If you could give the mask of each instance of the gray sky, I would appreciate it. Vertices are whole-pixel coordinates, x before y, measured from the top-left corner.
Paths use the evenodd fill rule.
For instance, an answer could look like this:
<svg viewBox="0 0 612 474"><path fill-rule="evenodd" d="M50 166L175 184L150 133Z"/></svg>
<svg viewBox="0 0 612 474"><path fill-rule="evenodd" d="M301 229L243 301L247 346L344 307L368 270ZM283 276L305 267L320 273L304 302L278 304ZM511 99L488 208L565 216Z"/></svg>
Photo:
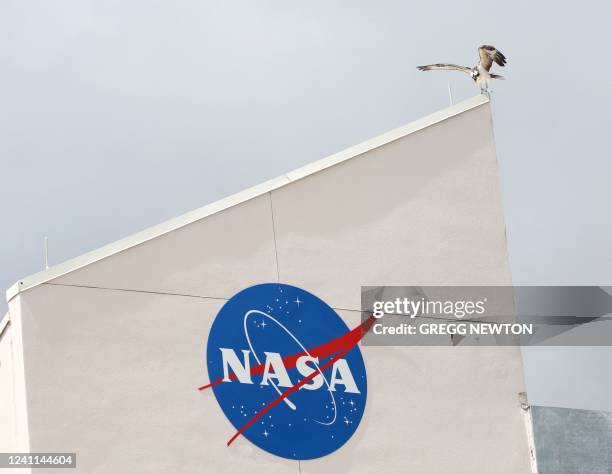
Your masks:
<svg viewBox="0 0 612 474"><path fill-rule="evenodd" d="M612 66L610 60L612 1L467 1L416 2L394 1L260 1L209 2L3 0L0 4L0 215L0 287L7 288L19 278L43 269L43 236L49 236L52 265L342 149L449 105L445 81L450 78L457 101L477 93L470 79L458 73L419 73L414 66L443 60L472 66L477 60L476 47L485 42L499 47L508 58L505 81L494 85L493 112L514 283L548 285L612 285L612 221L610 217L612 162L609 141ZM542 349L525 351L529 396L534 404L612 410L611 348Z"/></svg>

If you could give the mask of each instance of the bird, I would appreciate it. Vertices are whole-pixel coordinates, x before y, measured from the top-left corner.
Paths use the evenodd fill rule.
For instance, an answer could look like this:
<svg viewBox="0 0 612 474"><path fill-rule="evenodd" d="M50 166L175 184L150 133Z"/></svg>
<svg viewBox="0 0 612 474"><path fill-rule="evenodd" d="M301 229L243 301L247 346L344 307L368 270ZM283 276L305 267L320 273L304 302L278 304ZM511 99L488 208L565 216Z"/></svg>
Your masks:
<svg viewBox="0 0 612 474"><path fill-rule="evenodd" d="M489 45L483 45L479 47L480 62L474 67L469 67L446 63L441 63L422 66L416 68L422 71L437 70L454 70L468 73L480 89L481 94L489 96L489 82L493 79L504 80L503 76L491 73L490 70L494 62L503 68L507 64L506 57L496 47Z"/></svg>

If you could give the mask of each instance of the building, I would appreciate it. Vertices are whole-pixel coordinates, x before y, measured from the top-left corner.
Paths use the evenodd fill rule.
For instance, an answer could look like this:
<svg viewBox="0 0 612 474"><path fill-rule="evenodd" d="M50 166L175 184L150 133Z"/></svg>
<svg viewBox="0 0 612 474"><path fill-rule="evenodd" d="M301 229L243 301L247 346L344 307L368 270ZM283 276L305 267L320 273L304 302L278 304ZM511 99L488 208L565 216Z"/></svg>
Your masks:
<svg viewBox="0 0 612 474"><path fill-rule="evenodd" d="M195 389L207 380L204 349L213 319L226 300L244 288L263 282L284 282L311 291L333 307L350 328L360 323L360 285L511 285L489 100L480 95L302 168L19 281L7 293L9 312L2 322L0 346L0 452L77 452L77 470L88 473L191 472L461 472L532 473L527 410L522 409L520 395L525 392L521 355L518 347L362 347L369 385L367 406L357 432L344 446L326 457L300 462L271 455L241 438L227 448L225 439L234 430L210 392Z"/></svg>

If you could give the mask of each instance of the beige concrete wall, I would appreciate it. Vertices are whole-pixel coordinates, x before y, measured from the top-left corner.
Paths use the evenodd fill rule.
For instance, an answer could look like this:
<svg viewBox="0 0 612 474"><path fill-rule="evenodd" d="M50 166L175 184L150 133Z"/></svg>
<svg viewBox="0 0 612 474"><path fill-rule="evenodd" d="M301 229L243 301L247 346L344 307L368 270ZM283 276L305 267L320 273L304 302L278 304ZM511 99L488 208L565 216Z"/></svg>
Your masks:
<svg viewBox="0 0 612 474"><path fill-rule="evenodd" d="M369 383L368 403L362 424L346 445L328 457L299 464L267 454L242 439L228 448L224 443L233 430L210 393L197 393L196 386L207 382L204 356L209 327L225 299L250 284L279 280L311 291L334 306L350 327L358 323L361 285L510 284L510 280L489 105L485 104L214 215L23 292L21 297L31 449L77 451L81 472L299 472L460 472L529 472L527 442L517 395L524 390L520 353L517 348L415 348L363 347Z"/></svg>
<svg viewBox="0 0 612 474"><path fill-rule="evenodd" d="M504 218L501 203L489 104L485 104L324 171L272 192L272 196L281 281L308 287L333 306L359 310L360 294L356 289L363 285L509 285L511 280L506 248Z"/></svg>
<svg viewBox="0 0 612 474"><path fill-rule="evenodd" d="M24 355L22 336L23 334L21 312L21 298L18 296L9 302L9 311L0 324L0 452L18 452L25 453L30 452L27 412L27 400L25 382ZM31 472L30 468L20 468L18 469L2 469L8 474L13 472L23 474Z"/></svg>
<svg viewBox="0 0 612 474"><path fill-rule="evenodd" d="M0 323L0 452L14 452L16 449L16 419L13 374L14 370L13 366L12 347L12 333L8 313Z"/></svg>

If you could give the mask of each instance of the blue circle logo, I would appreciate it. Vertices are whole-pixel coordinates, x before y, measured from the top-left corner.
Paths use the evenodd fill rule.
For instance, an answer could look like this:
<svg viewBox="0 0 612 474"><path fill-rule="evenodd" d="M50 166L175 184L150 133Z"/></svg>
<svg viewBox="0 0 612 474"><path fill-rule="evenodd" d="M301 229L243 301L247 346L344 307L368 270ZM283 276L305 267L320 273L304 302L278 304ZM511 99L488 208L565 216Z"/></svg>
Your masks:
<svg viewBox="0 0 612 474"><path fill-rule="evenodd" d="M207 362L210 383L199 389L211 388L221 408L236 430L226 444L230 445L240 435L265 451L289 459L304 460L322 457L340 448L355 432L363 416L367 393L367 380L364 362L358 344L362 336L363 325L350 330L334 310L319 298L299 288L283 284L262 284L245 289L234 296L222 307L213 323L208 339Z"/></svg>

